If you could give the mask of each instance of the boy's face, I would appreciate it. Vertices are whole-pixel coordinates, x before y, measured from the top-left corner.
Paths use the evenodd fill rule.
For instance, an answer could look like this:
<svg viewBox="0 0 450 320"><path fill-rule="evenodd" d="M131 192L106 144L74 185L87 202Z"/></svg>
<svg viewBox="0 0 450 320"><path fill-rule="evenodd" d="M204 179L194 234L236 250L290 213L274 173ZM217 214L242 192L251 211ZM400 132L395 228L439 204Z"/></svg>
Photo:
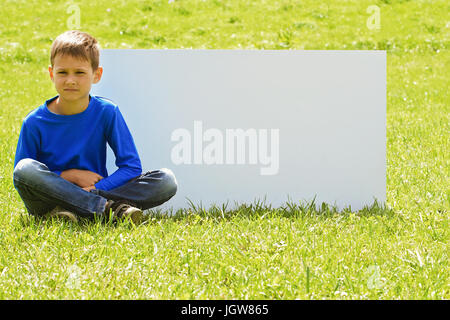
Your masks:
<svg viewBox="0 0 450 320"><path fill-rule="evenodd" d="M57 91L62 99L69 101L73 101L80 100L80 101L88 96L92 85L100 81L103 72L102 67L98 67L96 71L93 71L90 62L79 58L68 55L57 55L54 59L54 65L49 67L49 72L51 80L54 82L56 91Z"/></svg>

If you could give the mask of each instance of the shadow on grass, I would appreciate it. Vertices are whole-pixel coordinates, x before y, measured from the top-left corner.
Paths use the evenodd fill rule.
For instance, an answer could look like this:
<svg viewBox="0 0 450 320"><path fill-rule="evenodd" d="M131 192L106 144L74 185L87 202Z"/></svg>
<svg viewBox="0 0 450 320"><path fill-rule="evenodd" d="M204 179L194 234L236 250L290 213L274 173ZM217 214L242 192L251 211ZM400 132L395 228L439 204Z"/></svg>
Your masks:
<svg viewBox="0 0 450 320"><path fill-rule="evenodd" d="M352 210L350 205L340 210L337 206L326 203L317 204L315 198L313 200L296 203L288 202L279 207L273 207L264 200L257 200L253 203L249 204L243 204L235 203L234 208L228 208L230 203L223 204L219 206L214 205L206 209L200 205L196 205L189 200L190 207L185 209L171 210L162 210L157 208L147 210L147 222L154 221L159 221L167 219L174 220L197 219L211 219L219 221L232 219L237 217L240 218L259 219L279 217L289 218L310 217L316 217L327 218L339 215L348 215L352 213L362 216L394 216L395 212L383 203L380 203L375 199L371 205L367 205L359 210Z"/></svg>
<svg viewBox="0 0 450 320"><path fill-rule="evenodd" d="M235 202L234 207L229 209L229 202L220 206L214 205L206 209L200 205L196 205L190 201L190 207L177 210L164 210L157 208L146 210L143 222L139 226L134 225L129 221L102 221L98 219L87 219L79 218L79 222L75 223L58 218L52 218L38 217L26 214L22 214L20 220L22 226L33 227L49 227L63 224L68 226L70 229L80 231L85 230L98 231L102 228L121 228L132 229L147 225L164 222L175 221L185 221L189 223L200 223L203 221L211 221L220 222L227 221L238 218L251 219L295 218L318 218L325 219L339 216L344 217L353 214L361 216L386 216L388 217L397 216L393 210L387 207L384 203L380 203L376 200L370 205L365 206L359 210L352 210L350 205L340 210L337 206L326 203L317 204L315 198L313 200L295 203L291 202L287 202L283 205L279 207L273 207L264 200L257 200L253 203L249 204L245 203L241 204Z"/></svg>
<svg viewBox="0 0 450 320"><path fill-rule="evenodd" d="M83 231L96 232L121 228L130 229L134 229L138 227L128 220L120 221L113 221L113 219L101 219L97 217L93 219L87 218L79 217L77 222L72 221L59 217L36 216L25 213L20 215L19 220L20 226L23 227L34 228L38 230L42 228L48 229L64 227L72 231Z"/></svg>

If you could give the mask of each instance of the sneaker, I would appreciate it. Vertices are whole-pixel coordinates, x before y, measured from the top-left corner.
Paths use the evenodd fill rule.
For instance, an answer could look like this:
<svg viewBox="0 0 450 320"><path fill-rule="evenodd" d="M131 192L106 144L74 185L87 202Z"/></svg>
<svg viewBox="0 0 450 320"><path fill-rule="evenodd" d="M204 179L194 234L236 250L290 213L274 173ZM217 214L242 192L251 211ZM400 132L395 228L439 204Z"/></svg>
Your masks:
<svg viewBox="0 0 450 320"><path fill-rule="evenodd" d="M129 219L136 225L141 222L143 217L143 213L141 209L132 206L126 203L119 201L108 200L105 207L104 216L108 218L111 210L113 215L113 220L120 220Z"/></svg>
<svg viewBox="0 0 450 320"><path fill-rule="evenodd" d="M49 218L60 218L67 221L74 222L78 222L78 220L77 216L73 213L65 209L60 207L61 206L56 206L55 208L46 214L46 217Z"/></svg>

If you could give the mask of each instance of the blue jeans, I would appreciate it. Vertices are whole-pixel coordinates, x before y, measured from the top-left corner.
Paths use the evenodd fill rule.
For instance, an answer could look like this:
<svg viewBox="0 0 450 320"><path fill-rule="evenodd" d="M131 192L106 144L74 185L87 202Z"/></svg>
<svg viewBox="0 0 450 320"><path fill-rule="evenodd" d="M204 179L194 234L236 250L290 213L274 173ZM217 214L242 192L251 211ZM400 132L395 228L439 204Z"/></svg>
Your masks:
<svg viewBox="0 0 450 320"><path fill-rule="evenodd" d="M50 171L46 165L38 161L26 158L19 161L14 169L13 180L15 187L23 201L28 212L33 215L43 215L58 206L75 213L79 216L92 219L95 215L102 215L104 211L107 200L123 201L143 210L160 205L174 196L177 190L177 181L171 170L165 168L158 170L149 171L119 187L108 191L102 190L92 190L88 192L76 185L62 178L57 174Z"/></svg>

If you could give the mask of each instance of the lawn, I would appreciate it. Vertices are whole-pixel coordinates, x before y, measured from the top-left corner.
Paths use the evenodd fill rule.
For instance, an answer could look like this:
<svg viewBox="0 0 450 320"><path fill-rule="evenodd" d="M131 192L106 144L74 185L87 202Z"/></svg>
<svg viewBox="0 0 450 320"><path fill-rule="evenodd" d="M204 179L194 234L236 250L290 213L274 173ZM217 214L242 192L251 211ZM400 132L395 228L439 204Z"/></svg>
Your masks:
<svg viewBox="0 0 450 320"><path fill-rule="evenodd" d="M75 21L70 1L19 1L3 0L0 9L0 192L0 299L449 299L449 216L450 200L449 99L450 41L450 4L445 0L431 1L268 1L183 0L167 1L78 1L80 29L95 35L103 48L267 49L334 50L387 50L387 201L358 211L347 209L339 211L328 205L298 202L277 209L260 203L244 204L234 211L224 208L190 208L171 218L151 211L147 222L137 227L124 223L115 226L98 223L71 224L67 222L37 219L28 215L12 183L14 154L22 120L26 114L56 93L48 76L49 50L53 39ZM380 10L379 29L368 28L367 21L371 15L366 9L375 4Z"/></svg>

